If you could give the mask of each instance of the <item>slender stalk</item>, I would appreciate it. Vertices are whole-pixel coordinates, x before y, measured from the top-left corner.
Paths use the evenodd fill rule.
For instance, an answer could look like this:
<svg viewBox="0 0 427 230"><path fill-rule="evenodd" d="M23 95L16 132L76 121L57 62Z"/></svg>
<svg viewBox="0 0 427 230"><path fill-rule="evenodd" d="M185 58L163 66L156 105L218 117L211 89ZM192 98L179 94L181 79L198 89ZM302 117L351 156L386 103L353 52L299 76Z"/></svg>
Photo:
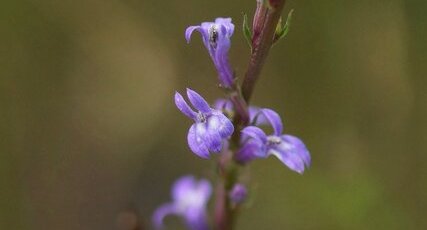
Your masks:
<svg viewBox="0 0 427 230"><path fill-rule="evenodd" d="M220 181L217 185L216 192L215 217L215 230L232 230L234 225L237 209L233 206L228 194L231 190L237 181L238 173L238 166L233 160L233 153L238 150L240 142L240 131L249 123L248 106L256 81L259 76L264 63L270 49L273 43L273 39L275 30L285 3L285 0L257 0L257 7L254 18L253 25L252 51L248 67L242 85L242 90L234 84L228 95L234 106L235 115L233 121L235 130L230 143L230 152L227 154L223 154L218 163L218 169L220 173ZM266 5L266 1L268 1L268 6Z"/></svg>
<svg viewBox="0 0 427 230"><path fill-rule="evenodd" d="M269 2L270 8L264 4L259 4L258 7L264 7L259 10L258 17L254 19L254 23L252 43L252 52L247 71L244 80L242 84L242 93L244 100L248 103L250 99L256 82L260 74L266 58L273 43L273 39L276 27L278 23L284 6L286 1L284 0L265 0Z"/></svg>

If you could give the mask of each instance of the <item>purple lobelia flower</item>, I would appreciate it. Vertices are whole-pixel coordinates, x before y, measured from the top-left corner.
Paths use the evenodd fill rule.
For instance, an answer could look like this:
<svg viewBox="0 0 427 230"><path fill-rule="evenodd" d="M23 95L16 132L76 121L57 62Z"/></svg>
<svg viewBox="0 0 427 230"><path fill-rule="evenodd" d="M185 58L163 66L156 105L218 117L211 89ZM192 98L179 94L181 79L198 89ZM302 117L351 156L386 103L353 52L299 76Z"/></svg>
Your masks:
<svg viewBox="0 0 427 230"><path fill-rule="evenodd" d="M165 204L159 207L153 214L153 221L154 225L157 229L161 229L163 226L163 220L166 216L171 214L181 216L185 221L188 228L192 230L207 230L208 228L207 214L206 207L212 192L211 184L208 181L203 179L198 181L192 176L185 176L178 179L174 184L172 190L172 194L173 202Z"/></svg>
<svg viewBox="0 0 427 230"><path fill-rule="evenodd" d="M311 160L310 154L302 141L297 137L290 135L282 135L283 126L279 115L271 109L261 109L261 114L272 126L274 133L271 135L266 135L263 130L255 126L249 126L243 129L242 132L244 140L244 146L237 152L236 159L243 163L256 158L265 158L271 155L275 156L284 164L292 170L302 174L305 168L310 166Z"/></svg>
<svg viewBox="0 0 427 230"><path fill-rule="evenodd" d="M228 53L231 43L230 38L234 31L234 26L231 21L231 18L218 18L213 22L204 22L199 26L191 26L186 29L185 33L185 37L188 43L190 42L191 35L195 29L196 30L201 33L204 44L207 49L214 64L218 72L219 78L222 85L227 88L231 88L234 83L234 75L228 60Z"/></svg>
<svg viewBox="0 0 427 230"><path fill-rule="evenodd" d="M219 152L222 148L222 140L231 136L234 130L233 124L221 111L211 108L207 102L197 93L191 89L187 89L187 95L192 105L197 111L197 112L192 109L178 92L175 93L175 103L179 110L188 117L194 120L195 123L190 127L187 138L190 149L199 156L203 158L209 158L209 152Z"/></svg>

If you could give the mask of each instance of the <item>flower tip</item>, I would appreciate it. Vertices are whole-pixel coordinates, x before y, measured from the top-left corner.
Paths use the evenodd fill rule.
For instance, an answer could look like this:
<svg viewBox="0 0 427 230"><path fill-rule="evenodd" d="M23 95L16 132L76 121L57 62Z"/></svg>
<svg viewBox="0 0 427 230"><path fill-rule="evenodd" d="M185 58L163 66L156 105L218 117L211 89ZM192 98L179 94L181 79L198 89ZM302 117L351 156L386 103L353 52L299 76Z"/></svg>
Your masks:
<svg viewBox="0 0 427 230"><path fill-rule="evenodd" d="M182 107L180 106L179 106L184 100L182 96L179 92L175 91L174 97L175 103L177 106Z"/></svg>
<svg viewBox="0 0 427 230"><path fill-rule="evenodd" d="M194 30L198 28L200 26L190 26L186 29L185 34L185 38L187 42L187 44L190 43L191 37L192 34Z"/></svg>
<svg viewBox="0 0 427 230"><path fill-rule="evenodd" d="M176 98L180 96L181 94L177 91L175 91L174 97Z"/></svg>
<svg viewBox="0 0 427 230"><path fill-rule="evenodd" d="M209 160L210 158L210 154L209 153L207 154L196 154L196 155L205 160Z"/></svg>
<svg viewBox="0 0 427 230"><path fill-rule="evenodd" d="M301 175L303 175L306 168L305 169L304 165L301 167L293 168L292 170L296 172Z"/></svg>
<svg viewBox="0 0 427 230"><path fill-rule="evenodd" d="M189 93L194 93L195 91L190 88L186 88L187 95Z"/></svg>

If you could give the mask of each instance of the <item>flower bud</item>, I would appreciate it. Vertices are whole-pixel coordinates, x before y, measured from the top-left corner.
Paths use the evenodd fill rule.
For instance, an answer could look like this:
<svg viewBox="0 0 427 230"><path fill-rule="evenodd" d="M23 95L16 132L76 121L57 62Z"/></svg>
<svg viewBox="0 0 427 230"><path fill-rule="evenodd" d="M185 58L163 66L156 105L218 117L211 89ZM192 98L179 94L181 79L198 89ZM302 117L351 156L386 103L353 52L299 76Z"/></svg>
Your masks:
<svg viewBox="0 0 427 230"><path fill-rule="evenodd" d="M233 188L229 194L231 201L236 204L240 204L244 202L246 200L247 196L247 191L246 187L242 184L236 184Z"/></svg>

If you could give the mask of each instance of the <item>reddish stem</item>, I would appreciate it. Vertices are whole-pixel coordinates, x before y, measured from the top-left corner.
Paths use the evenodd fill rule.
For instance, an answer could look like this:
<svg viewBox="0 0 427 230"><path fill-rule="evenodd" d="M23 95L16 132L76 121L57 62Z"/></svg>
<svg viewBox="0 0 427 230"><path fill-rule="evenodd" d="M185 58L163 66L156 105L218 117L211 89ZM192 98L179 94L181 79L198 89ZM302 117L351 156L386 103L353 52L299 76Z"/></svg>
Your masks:
<svg viewBox="0 0 427 230"><path fill-rule="evenodd" d="M257 7L254 18L253 25L252 50L250 61L242 85L242 92L234 83L229 96L234 106L235 115L233 122L235 130L231 140L230 147L231 151L235 152L238 148L240 143L240 132L249 122L248 110L247 106L257 80L269 51L273 43L274 33L286 0L258 0L257 1ZM233 207L228 194L236 182L238 174L237 169L238 166L234 163L232 153L224 154L218 164L221 177L216 189L215 220L215 230L232 230L234 225L237 210ZM266 1L268 1L268 6L266 5Z"/></svg>
<svg viewBox="0 0 427 230"><path fill-rule="evenodd" d="M248 103L250 99L256 82L260 74L266 58L273 43L273 40L276 27L281 15L285 2L285 0L269 0L270 4L270 7L265 6L258 6L263 8L260 10L256 9L258 14L255 15L259 17L254 19L254 23L252 43L252 52L248 67L242 86L242 93L244 100Z"/></svg>

